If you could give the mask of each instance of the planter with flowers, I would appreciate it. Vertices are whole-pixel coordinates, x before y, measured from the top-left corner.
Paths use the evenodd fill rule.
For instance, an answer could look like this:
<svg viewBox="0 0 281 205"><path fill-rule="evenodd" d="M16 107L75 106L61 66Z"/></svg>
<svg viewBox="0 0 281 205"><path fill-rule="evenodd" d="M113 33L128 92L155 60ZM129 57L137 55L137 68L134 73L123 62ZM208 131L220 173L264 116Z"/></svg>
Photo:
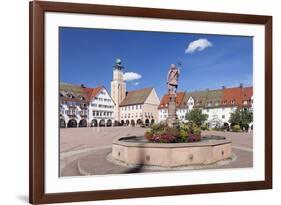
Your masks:
<svg viewBox="0 0 281 205"><path fill-rule="evenodd" d="M191 123L180 123L178 127L170 127L166 124L155 124L151 126L150 130L149 130L145 133L145 137L149 142L160 143L175 143L192 142L196 142L201 140L201 128L199 127L194 123L190 122Z"/></svg>

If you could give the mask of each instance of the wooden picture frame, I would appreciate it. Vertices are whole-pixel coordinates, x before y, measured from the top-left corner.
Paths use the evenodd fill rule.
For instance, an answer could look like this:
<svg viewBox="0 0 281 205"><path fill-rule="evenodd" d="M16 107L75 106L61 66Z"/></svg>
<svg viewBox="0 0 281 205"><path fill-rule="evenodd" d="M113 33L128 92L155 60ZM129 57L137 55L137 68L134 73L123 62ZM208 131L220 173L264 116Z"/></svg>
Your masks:
<svg viewBox="0 0 281 205"><path fill-rule="evenodd" d="M29 87L30 95L30 103L29 108L30 120L29 159L30 163L29 168L29 199L31 204L83 201L94 200L103 200L129 198L163 196L205 193L265 189L272 189L272 16L266 16L233 14L206 12L144 8L84 4L49 2L34 1L29 4L30 14L30 33L29 37L30 47L30 60L30 83ZM44 16L46 12L60 12L84 14L92 14L103 15L152 18L165 19L190 20L201 21L235 23L257 24L265 26L265 48L264 52L265 58L264 72L265 78L265 142L264 146L265 152L265 180L261 181L257 181L192 185L171 186L127 189L108 190L62 193L57 193L45 194L45 183L44 178L45 174L44 163L45 151L44 136L45 126L44 122L45 90L45 65L44 52L45 47L44 42Z"/></svg>

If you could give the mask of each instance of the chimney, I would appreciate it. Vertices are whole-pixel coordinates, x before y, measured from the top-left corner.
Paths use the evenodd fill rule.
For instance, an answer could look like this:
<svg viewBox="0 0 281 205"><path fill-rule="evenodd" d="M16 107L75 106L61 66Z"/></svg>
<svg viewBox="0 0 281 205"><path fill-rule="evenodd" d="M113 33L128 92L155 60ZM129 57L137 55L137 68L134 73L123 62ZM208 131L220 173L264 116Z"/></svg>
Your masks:
<svg viewBox="0 0 281 205"><path fill-rule="evenodd" d="M243 84L241 82L239 86L241 88L243 88Z"/></svg>

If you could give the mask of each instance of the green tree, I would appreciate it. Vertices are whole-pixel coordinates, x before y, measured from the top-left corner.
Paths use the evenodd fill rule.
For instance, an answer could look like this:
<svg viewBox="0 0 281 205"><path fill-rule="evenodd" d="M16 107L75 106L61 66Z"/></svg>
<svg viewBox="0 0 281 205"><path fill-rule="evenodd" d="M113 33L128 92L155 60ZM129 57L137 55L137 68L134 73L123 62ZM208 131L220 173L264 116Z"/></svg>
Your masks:
<svg viewBox="0 0 281 205"><path fill-rule="evenodd" d="M186 118L189 122L193 122L194 123L198 126L200 126L208 119L208 115L207 114L203 114L201 109L192 109L191 111L186 114Z"/></svg>
<svg viewBox="0 0 281 205"><path fill-rule="evenodd" d="M248 129L250 123L253 122L253 112L249 110L239 109L238 108L235 112L231 113L230 120L228 121L232 124L235 124L240 126L243 130L243 128Z"/></svg>

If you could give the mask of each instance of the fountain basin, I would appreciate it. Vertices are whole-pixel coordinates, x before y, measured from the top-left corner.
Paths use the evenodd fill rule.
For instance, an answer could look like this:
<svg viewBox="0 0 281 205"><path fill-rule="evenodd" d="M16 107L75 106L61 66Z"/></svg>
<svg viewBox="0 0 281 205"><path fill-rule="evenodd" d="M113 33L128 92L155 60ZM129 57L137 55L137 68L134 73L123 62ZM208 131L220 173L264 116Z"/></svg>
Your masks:
<svg viewBox="0 0 281 205"><path fill-rule="evenodd" d="M130 165L150 165L164 167L175 167L193 165L201 165L211 164L224 159L231 158L232 154L232 145L231 141L224 139L226 138L215 136L208 136L202 137L202 141L198 142L176 143L152 143L147 141L142 137L131 136L129 137L123 137L114 139L112 143L112 157L115 159L123 162Z"/></svg>

